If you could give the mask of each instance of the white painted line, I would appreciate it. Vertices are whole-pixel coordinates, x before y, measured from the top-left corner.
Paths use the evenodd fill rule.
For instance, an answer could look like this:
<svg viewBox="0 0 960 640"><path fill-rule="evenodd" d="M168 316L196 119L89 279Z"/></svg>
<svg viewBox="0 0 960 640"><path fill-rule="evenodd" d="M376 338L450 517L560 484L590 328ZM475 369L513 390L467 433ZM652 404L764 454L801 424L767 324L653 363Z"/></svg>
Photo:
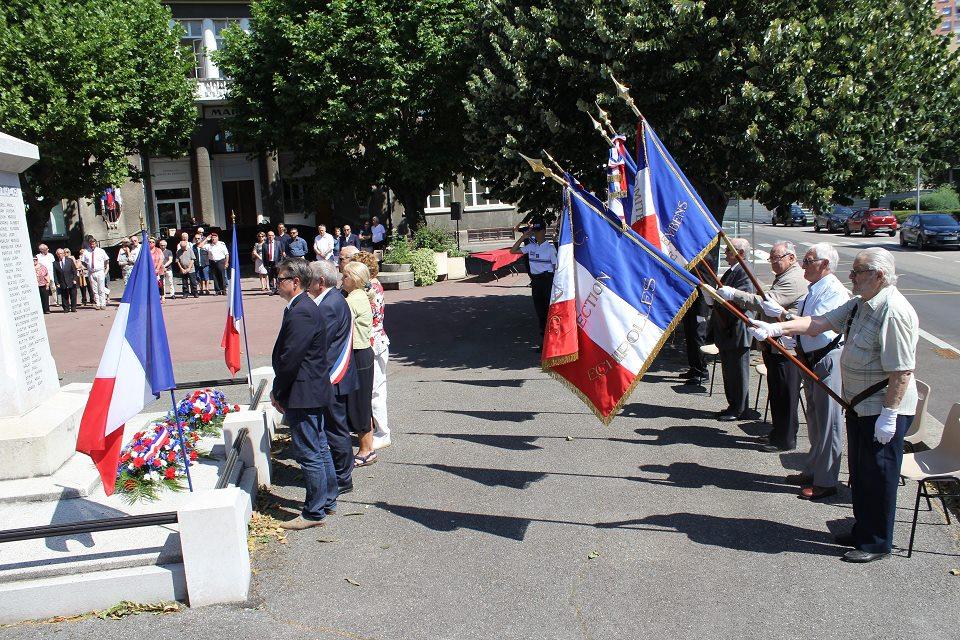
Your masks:
<svg viewBox="0 0 960 640"><path fill-rule="evenodd" d="M960 355L960 349L957 348L920 328L919 332L920 336L933 344L937 347L943 349L951 350Z"/></svg>
<svg viewBox="0 0 960 640"><path fill-rule="evenodd" d="M941 257L926 253L918 253L918 255L921 255L926 257L933 258L939 260L943 260L943 258Z"/></svg>
<svg viewBox="0 0 960 640"><path fill-rule="evenodd" d="M771 248L772 248L772 244L768 243L758 243L758 247Z"/></svg>

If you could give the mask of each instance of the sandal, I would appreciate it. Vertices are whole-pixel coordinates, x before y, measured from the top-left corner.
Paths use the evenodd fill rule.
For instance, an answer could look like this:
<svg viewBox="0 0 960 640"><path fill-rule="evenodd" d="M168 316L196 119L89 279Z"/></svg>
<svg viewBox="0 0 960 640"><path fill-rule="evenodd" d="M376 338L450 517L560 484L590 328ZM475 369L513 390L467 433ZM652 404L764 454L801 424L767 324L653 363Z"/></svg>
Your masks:
<svg viewBox="0 0 960 640"><path fill-rule="evenodd" d="M378 459L378 455L376 451L372 451L365 456L355 455L355 467L362 467L369 466L375 463Z"/></svg>

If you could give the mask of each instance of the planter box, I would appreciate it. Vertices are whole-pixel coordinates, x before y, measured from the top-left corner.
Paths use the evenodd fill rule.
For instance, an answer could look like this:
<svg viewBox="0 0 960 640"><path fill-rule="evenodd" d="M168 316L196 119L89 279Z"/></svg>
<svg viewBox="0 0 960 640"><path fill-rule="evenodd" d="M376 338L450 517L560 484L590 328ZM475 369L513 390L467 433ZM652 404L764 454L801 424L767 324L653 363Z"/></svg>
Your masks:
<svg viewBox="0 0 960 640"><path fill-rule="evenodd" d="M441 281L447 278L448 270L448 257L447 252L434 252L434 258L437 269L437 281Z"/></svg>
<svg viewBox="0 0 960 640"><path fill-rule="evenodd" d="M447 278L450 280L456 280L466 278L467 274L466 269L466 259L463 257L448 257L447 260L448 273Z"/></svg>
<svg viewBox="0 0 960 640"><path fill-rule="evenodd" d="M411 271L412 269L410 264L392 264L384 263L380 265L380 272L404 272Z"/></svg>

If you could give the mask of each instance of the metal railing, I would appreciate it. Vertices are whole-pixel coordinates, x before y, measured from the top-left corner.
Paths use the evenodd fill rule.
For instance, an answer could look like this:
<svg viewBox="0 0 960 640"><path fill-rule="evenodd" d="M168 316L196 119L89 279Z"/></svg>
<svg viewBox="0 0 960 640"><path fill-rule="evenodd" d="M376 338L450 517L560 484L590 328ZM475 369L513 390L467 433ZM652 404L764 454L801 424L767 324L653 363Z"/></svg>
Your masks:
<svg viewBox="0 0 960 640"><path fill-rule="evenodd" d="M266 379L261 380L253 396L249 405L249 410L256 410L260 403L263 395L265 391L267 383Z"/></svg>
<svg viewBox="0 0 960 640"><path fill-rule="evenodd" d="M0 543L89 533L103 531L173 524L178 522L177 512L161 512L152 514L134 515L85 521L73 523L47 525L0 531Z"/></svg>
<svg viewBox="0 0 960 640"><path fill-rule="evenodd" d="M243 445L243 441L248 437L248 429L243 426L237 433L225 462L220 476L215 486L215 489L221 489L226 488L233 473L235 467L239 461L240 451Z"/></svg>

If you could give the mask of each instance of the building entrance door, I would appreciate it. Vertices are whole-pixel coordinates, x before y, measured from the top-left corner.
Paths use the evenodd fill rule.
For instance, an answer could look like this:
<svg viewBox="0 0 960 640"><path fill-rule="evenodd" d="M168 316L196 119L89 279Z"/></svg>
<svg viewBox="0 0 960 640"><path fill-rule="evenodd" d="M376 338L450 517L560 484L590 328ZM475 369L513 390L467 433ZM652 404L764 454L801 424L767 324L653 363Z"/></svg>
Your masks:
<svg viewBox="0 0 960 640"><path fill-rule="evenodd" d="M191 227L193 223L192 208L189 188L178 188L176 189L159 189L155 190L156 205L158 225L161 229L181 229Z"/></svg>
<svg viewBox="0 0 960 640"><path fill-rule="evenodd" d="M236 225L254 227L257 223L256 195L255 184L253 180L239 180L235 181L222 181L224 211L228 225L231 224L230 218L231 214L236 214Z"/></svg>

